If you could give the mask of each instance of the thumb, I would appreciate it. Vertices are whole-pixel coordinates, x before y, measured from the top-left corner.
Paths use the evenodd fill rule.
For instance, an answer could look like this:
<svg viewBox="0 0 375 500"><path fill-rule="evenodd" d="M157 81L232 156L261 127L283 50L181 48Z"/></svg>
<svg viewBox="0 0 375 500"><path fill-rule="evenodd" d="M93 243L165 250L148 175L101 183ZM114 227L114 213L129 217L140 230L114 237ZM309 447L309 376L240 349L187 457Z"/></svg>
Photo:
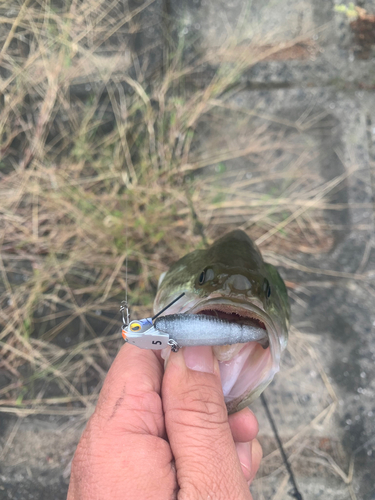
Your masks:
<svg viewBox="0 0 375 500"><path fill-rule="evenodd" d="M214 356L211 347L187 347L176 353L170 353L163 380L162 391L166 430L175 462L178 482L180 489L178 500L210 498L217 500L225 499L248 500L252 498L242 471L228 421L228 417L221 385L218 361Z"/></svg>

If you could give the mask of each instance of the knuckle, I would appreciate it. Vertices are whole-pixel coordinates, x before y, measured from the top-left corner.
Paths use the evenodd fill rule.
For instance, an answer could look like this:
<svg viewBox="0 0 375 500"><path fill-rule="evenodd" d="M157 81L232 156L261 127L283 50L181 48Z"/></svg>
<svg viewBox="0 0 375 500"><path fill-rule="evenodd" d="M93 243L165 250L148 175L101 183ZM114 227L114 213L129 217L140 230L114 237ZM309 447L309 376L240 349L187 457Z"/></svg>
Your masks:
<svg viewBox="0 0 375 500"><path fill-rule="evenodd" d="M223 471L207 470L207 467L202 464L200 466L185 468L179 479L182 491L186 494L186 498L193 499L212 498L230 500L237 500L240 498L238 488L235 481L228 475L227 471Z"/></svg>
<svg viewBox="0 0 375 500"><path fill-rule="evenodd" d="M200 385L194 385L182 391L179 396L180 410L188 411L192 415L194 414L204 422L214 423L218 424L227 423L228 419L227 412L222 393L215 389L214 388Z"/></svg>
<svg viewBox="0 0 375 500"><path fill-rule="evenodd" d="M85 430L79 442L74 455L72 463L72 472L74 471L83 476L87 471L90 471L94 468L101 467L106 457L106 453L107 443L95 416L94 414L89 421Z"/></svg>

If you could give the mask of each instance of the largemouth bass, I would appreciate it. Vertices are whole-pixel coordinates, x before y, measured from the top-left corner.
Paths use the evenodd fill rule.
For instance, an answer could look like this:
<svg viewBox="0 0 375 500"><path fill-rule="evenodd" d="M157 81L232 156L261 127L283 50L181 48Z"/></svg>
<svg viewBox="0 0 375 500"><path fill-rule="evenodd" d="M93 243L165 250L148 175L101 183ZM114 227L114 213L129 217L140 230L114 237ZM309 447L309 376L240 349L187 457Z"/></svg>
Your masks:
<svg viewBox="0 0 375 500"><path fill-rule="evenodd" d="M161 310L184 291L185 295L166 311L164 315L181 314L185 313L211 316L239 325L248 325L264 329L269 341L262 345L256 341L226 345L217 345L212 349L219 362L223 392L228 412L233 413L247 406L256 399L272 380L280 365L280 357L287 343L290 309L286 287L276 268L270 264L265 263L257 247L243 231L235 230L222 237L205 250L195 250L174 263L169 270L160 277L158 289L154 304L155 313Z"/></svg>

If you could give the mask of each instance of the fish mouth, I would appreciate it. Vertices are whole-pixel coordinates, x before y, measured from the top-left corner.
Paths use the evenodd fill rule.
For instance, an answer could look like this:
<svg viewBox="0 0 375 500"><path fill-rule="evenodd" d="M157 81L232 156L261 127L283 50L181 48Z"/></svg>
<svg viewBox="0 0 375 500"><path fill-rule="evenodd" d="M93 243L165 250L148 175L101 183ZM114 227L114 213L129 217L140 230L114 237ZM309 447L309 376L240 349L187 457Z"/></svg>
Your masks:
<svg viewBox="0 0 375 500"><path fill-rule="evenodd" d="M189 310L189 314L196 314L216 317L227 322L260 327L267 331L268 343L264 346L255 341L246 343L218 346L213 347L214 356L218 359L224 397L229 414L240 410L256 399L272 380L279 368L280 352L280 346L274 325L269 315L253 303L244 303L222 298L208 299L201 301Z"/></svg>

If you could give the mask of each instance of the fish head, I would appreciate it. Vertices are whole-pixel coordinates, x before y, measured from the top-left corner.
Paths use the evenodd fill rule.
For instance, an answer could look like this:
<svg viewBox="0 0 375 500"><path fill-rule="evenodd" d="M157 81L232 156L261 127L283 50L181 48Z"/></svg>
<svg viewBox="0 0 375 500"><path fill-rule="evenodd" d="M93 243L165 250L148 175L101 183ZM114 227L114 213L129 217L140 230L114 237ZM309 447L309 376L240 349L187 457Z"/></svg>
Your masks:
<svg viewBox="0 0 375 500"><path fill-rule="evenodd" d="M172 265L159 282L159 286L154 305L155 312L163 308L182 293L186 294L163 314L203 314L217 317L230 322L261 327L266 330L268 338L267 348L256 342L213 347L214 353L219 362L224 397L229 413L237 412L256 399L272 380L280 365L280 356L287 343L290 308L286 287L276 268L270 264L265 263L257 247L243 231L237 230L229 233L214 243L207 250L196 250L186 255Z"/></svg>

